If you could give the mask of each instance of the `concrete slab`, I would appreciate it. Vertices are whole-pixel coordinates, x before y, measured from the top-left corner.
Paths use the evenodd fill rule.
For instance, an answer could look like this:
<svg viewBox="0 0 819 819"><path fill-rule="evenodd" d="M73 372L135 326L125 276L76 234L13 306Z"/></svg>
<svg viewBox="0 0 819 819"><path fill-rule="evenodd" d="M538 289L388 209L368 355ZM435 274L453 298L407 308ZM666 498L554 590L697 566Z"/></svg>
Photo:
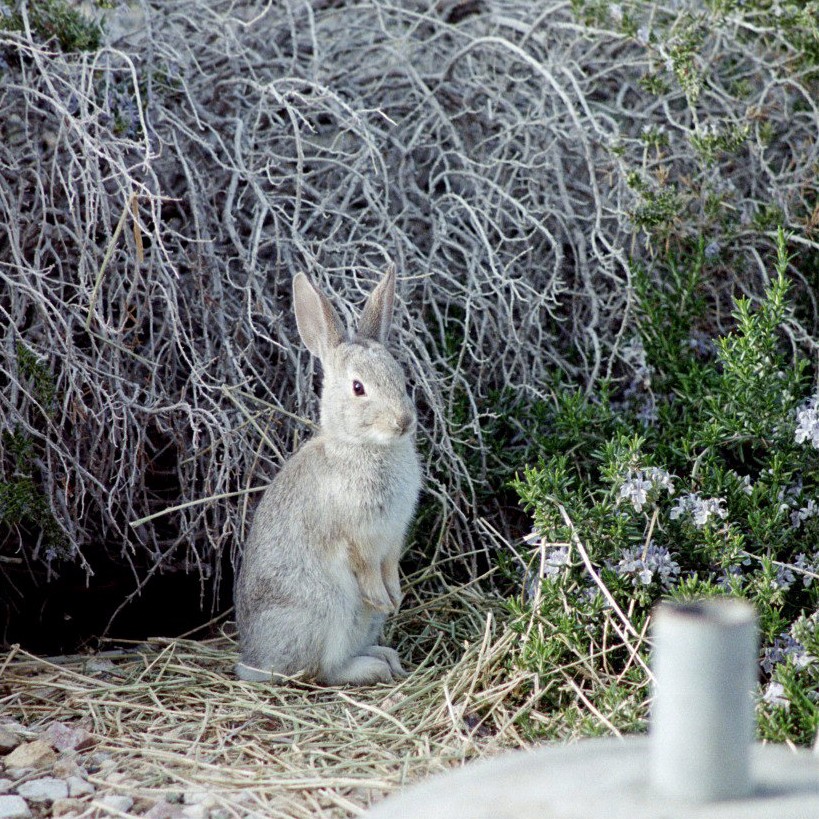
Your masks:
<svg viewBox="0 0 819 819"><path fill-rule="evenodd" d="M755 745L751 753L752 797L695 805L658 796L648 788L649 742L647 737L620 739L585 740L570 746L552 746L506 754L466 766L451 773L436 776L387 799L366 814L369 819L536 819L817 819L819 815L819 760L809 751L793 752L784 747Z"/></svg>

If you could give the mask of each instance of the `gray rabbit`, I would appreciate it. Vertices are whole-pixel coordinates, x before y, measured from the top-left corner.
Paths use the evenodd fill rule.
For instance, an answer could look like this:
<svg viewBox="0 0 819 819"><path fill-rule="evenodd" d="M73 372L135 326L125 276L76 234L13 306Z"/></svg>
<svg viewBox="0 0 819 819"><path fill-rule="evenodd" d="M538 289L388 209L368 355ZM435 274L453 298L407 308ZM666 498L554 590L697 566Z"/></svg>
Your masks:
<svg viewBox="0 0 819 819"><path fill-rule="evenodd" d="M384 345L392 318L396 274L391 266L366 303L356 332L351 340L329 299L300 272L293 280L293 301L299 333L308 350L320 359L323 371L319 432L289 458L263 496L251 527L234 592L241 653L235 672L243 680L261 681L302 671L325 684L365 684L387 682L405 675L396 650L376 644L388 611L397 610L402 598L397 568L422 481L414 440L416 413L407 392L403 370Z"/></svg>

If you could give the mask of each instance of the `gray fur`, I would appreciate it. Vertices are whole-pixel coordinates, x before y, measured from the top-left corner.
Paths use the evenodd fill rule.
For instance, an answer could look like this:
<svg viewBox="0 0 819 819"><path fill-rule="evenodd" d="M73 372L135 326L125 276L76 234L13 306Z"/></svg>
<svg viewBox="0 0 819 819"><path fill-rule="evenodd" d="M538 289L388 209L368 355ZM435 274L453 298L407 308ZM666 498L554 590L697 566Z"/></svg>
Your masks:
<svg viewBox="0 0 819 819"><path fill-rule="evenodd" d="M401 367L384 346L391 319L395 287L395 273L391 268L367 301L354 342L346 340L341 321L326 296L301 273L293 279L294 306L300 335L307 348L320 358L324 373L319 432L286 462L258 505L234 591L242 659L235 668L239 678L256 681L302 672L327 684L361 684L388 682L404 674L396 651L377 644L386 615L401 604L398 564L420 489L420 469L414 443L416 417ZM357 380L365 387L364 396L354 395L353 382Z"/></svg>

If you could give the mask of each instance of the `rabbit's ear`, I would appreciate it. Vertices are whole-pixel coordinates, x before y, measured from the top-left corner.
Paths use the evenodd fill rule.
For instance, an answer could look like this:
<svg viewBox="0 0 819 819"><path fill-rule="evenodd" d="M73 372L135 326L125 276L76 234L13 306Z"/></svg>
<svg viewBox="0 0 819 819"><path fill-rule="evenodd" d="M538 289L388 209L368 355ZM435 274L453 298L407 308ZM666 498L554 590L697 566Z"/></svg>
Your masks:
<svg viewBox="0 0 819 819"><path fill-rule="evenodd" d="M321 360L325 360L328 352L345 340L346 334L344 326L336 311L329 300L308 278L304 273L298 272L293 280L293 303L299 333L307 349Z"/></svg>
<svg viewBox="0 0 819 819"><path fill-rule="evenodd" d="M356 338L369 339L385 344L387 339L392 318L396 283L395 266L391 263L381 281L368 298L361 316Z"/></svg>

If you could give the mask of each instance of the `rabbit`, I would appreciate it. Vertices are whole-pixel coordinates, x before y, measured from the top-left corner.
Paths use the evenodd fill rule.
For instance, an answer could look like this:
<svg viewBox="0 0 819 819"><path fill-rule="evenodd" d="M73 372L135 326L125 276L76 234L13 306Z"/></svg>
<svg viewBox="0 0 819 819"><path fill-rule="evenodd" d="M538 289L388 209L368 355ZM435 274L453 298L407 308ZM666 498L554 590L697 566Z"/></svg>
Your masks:
<svg viewBox="0 0 819 819"><path fill-rule="evenodd" d="M241 680L262 681L303 671L322 685L361 685L391 681L405 675L396 650L377 644L387 613L398 609L402 598L398 566L408 528L414 515L421 486L421 470L415 446L416 414L401 367L385 346L392 318L396 279L392 265L367 300L355 335L350 338L329 299L301 272L293 279L293 302L299 335L309 351L320 360L323 372L319 431L286 461L258 504L234 590L241 657L234 670Z"/></svg>

